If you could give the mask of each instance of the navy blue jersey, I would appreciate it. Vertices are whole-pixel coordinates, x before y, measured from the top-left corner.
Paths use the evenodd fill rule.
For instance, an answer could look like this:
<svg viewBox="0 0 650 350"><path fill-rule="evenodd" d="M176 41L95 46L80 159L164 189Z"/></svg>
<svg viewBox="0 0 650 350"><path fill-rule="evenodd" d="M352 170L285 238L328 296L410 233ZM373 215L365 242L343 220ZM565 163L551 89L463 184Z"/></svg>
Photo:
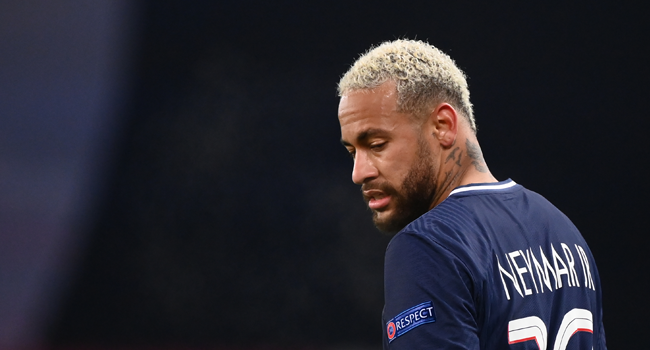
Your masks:
<svg viewBox="0 0 650 350"><path fill-rule="evenodd" d="M510 180L491 184L474 184L456 188L446 200L407 226L392 239L386 251L385 268L385 304L383 319L385 349L427 349L592 350L606 350L602 318L600 281L593 257L584 239L569 219L543 197Z"/></svg>

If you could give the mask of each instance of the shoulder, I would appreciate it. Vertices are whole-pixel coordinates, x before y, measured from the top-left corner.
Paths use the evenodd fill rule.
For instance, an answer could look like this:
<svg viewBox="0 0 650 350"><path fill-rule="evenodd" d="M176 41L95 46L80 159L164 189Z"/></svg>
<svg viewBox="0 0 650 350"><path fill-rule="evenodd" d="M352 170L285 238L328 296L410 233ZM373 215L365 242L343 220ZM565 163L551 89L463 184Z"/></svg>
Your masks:
<svg viewBox="0 0 650 350"><path fill-rule="evenodd" d="M415 267L425 264L431 265L448 262L452 260L463 260L458 256L466 249L462 243L462 236L463 229L455 223L455 219L447 218L440 215L439 210L433 209L410 224L392 238L387 247L386 254L386 268L389 269L392 264Z"/></svg>
<svg viewBox="0 0 650 350"><path fill-rule="evenodd" d="M429 295L445 295L445 291L460 290L465 290L467 295L472 295L472 286L476 285L476 265L471 257L471 250L463 240L461 231L444 220L426 215L415 221L423 221L422 226L410 225L393 237L386 250L385 263L385 285L387 298L398 295L415 293ZM409 306L405 304L397 308ZM444 286L443 290L438 289Z"/></svg>
<svg viewBox="0 0 650 350"><path fill-rule="evenodd" d="M530 195L538 196L510 180L494 184L479 184L459 187L443 202L408 225L391 240L386 250L386 269L390 270L392 265L411 264L417 266L425 262L431 264L444 265L453 270L463 267L473 279L481 279L486 273L485 261L489 261L496 244L505 239L504 232L520 229L519 221L511 218L522 216L517 211L523 208L522 202L535 202L539 200L526 197Z"/></svg>
<svg viewBox="0 0 650 350"><path fill-rule="evenodd" d="M474 184L461 186L453 190L443 202L410 224L404 229L415 231L427 231L433 228L438 229L442 226L454 230L466 231L483 222L495 220L500 218L497 214L516 206L512 204L519 201L530 201L534 202L545 201L545 199L537 194L526 189L509 179L496 183Z"/></svg>

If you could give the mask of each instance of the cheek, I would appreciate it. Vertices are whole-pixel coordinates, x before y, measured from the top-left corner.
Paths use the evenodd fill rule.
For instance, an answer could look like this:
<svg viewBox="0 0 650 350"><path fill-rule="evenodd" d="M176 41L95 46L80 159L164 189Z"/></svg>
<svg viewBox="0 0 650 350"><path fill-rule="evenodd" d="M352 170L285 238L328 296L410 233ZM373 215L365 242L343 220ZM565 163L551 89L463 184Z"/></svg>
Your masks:
<svg viewBox="0 0 650 350"><path fill-rule="evenodd" d="M416 164L417 160L415 155L409 157L407 152L402 152L404 153L394 155L396 157L387 158L380 160L379 163L380 171L385 180L396 186L400 186L410 171Z"/></svg>

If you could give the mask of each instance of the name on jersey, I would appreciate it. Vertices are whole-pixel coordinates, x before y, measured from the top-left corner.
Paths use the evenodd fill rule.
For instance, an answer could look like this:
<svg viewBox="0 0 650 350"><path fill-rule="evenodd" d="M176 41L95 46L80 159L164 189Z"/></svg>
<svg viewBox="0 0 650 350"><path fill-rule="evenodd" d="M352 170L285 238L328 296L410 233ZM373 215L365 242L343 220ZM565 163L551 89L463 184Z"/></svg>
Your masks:
<svg viewBox="0 0 650 350"><path fill-rule="evenodd" d="M497 263L506 298L510 301L510 291L512 287L522 297L547 291L552 292L565 286L572 287L581 287L581 280L583 287L595 290L591 272L590 264L584 249L578 244L571 246L560 242L558 251L551 243L551 251L544 252L540 245L539 250L531 247L524 250L517 250L503 254L500 258L497 254Z"/></svg>
<svg viewBox="0 0 650 350"><path fill-rule="evenodd" d="M386 329L389 343L405 333L415 328L424 324L435 322L436 318L432 301L428 301L417 305L402 312L387 322Z"/></svg>

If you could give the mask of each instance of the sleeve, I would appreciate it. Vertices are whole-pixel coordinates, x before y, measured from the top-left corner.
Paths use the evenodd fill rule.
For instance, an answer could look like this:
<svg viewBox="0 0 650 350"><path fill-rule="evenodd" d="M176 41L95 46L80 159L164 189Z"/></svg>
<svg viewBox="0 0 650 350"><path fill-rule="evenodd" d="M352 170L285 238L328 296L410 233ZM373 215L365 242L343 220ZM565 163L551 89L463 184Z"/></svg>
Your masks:
<svg viewBox="0 0 650 350"><path fill-rule="evenodd" d="M479 349L480 345L478 335L477 313L473 295L473 280L467 267L452 250L419 234L406 232L401 232L393 238L386 251L385 268L385 305L383 317L384 325L384 349L398 350L405 349L415 350L420 349L461 349L468 350Z"/></svg>

